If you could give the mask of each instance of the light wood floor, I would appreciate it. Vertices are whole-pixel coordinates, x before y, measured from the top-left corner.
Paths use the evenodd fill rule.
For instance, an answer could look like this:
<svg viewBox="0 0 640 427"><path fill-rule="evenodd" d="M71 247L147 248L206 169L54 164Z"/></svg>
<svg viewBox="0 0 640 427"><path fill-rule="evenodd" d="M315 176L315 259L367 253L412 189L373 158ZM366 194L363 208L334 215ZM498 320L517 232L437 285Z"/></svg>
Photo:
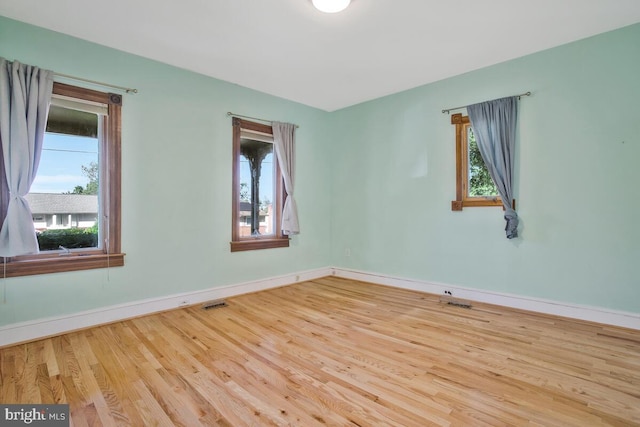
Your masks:
<svg viewBox="0 0 640 427"><path fill-rule="evenodd" d="M169 426L421 426L436 425L483 426L557 426L640 425L640 332L477 304L471 310L439 303L437 296L334 278L327 278L229 299L229 307L208 310L192 307L130 320L0 350L0 402L5 403L70 403L72 425Z"/></svg>

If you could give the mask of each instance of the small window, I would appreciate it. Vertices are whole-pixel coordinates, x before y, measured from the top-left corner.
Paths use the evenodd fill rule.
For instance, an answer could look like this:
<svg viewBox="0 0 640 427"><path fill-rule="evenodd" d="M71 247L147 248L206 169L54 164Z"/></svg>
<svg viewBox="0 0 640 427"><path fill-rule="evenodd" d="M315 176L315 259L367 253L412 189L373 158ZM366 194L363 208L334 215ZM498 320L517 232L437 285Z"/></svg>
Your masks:
<svg viewBox="0 0 640 427"><path fill-rule="evenodd" d="M450 122L456 126L456 200L452 201L452 210L456 211L461 210L465 207L478 206L502 206L502 202L495 185L491 178L478 148L468 116L462 116L462 114L453 114Z"/></svg>
<svg viewBox="0 0 640 427"><path fill-rule="evenodd" d="M289 239L280 230L284 193L284 186L274 149L272 126L233 118L233 216L231 252L289 246Z"/></svg>
<svg viewBox="0 0 640 427"><path fill-rule="evenodd" d="M479 149L471 125L466 125L465 129L467 145L466 156L468 166L466 183L467 193L467 197L474 197L491 198L500 197L495 184L492 179L482 157Z"/></svg>

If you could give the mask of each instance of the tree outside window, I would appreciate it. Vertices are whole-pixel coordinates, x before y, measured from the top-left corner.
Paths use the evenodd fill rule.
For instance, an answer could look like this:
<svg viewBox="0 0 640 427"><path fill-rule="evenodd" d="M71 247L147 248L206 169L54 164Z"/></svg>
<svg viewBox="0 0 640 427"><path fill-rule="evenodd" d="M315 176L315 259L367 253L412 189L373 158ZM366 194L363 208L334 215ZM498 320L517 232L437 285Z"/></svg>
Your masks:
<svg viewBox="0 0 640 427"><path fill-rule="evenodd" d="M466 207L493 206L503 206L497 190L479 151L468 116L462 116L462 114L453 114L450 121L456 127L456 198L451 205L452 210L459 211Z"/></svg>

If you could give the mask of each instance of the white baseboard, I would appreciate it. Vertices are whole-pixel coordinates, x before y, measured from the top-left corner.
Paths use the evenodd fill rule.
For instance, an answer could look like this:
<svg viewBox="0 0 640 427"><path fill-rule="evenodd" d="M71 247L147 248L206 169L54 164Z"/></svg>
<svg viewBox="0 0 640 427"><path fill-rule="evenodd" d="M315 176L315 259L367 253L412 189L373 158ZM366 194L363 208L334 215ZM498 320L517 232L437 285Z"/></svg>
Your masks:
<svg viewBox="0 0 640 427"><path fill-rule="evenodd" d="M425 292L442 296L445 290L451 291L454 297L472 301L481 302L588 321L640 330L640 314L572 304L517 295L500 293L390 276L382 274L338 268L327 267L318 269L232 285L142 300L111 306L65 315L0 326L0 347L31 341L72 331L182 307L288 285L298 282L312 280L332 275L350 279Z"/></svg>
<svg viewBox="0 0 640 427"><path fill-rule="evenodd" d="M323 268L227 286L136 301L60 316L40 319L12 324L0 327L0 347L21 343L95 326L182 307L234 296L283 286L297 282L311 280L331 275L331 268Z"/></svg>
<svg viewBox="0 0 640 427"><path fill-rule="evenodd" d="M445 290L451 291L454 297L472 301L481 302L553 315L640 330L640 313L635 313L611 310L603 308L579 305L518 295L509 294L487 291L450 285L396 277L375 273L338 268L332 268L332 274L339 277L425 292L438 295L443 295Z"/></svg>

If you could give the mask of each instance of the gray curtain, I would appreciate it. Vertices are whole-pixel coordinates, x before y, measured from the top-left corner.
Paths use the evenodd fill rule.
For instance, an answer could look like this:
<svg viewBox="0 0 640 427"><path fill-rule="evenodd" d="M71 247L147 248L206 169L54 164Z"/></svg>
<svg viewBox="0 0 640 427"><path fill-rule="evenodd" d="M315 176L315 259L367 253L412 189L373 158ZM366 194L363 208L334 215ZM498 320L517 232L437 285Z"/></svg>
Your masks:
<svg viewBox="0 0 640 427"><path fill-rule="evenodd" d="M16 61L11 62L0 57L0 143L2 147L2 167L0 175L5 182L1 186L6 190L0 192L1 213L6 212L5 216L0 218L2 225L0 229L0 256L6 257L38 252L38 246L29 205L24 197L29 191L36 174L40 158L53 86L53 72L22 64Z"/></svg>
<svg viewBox="0 0 640 427"><path fill-rule="evenodd" d="M512 183L514 160L517 114L517 97L508 97L467 106L467 111L480 153L501 197L505 211L504 217L506 221L506 238L511 239L517 237L518 216L513 207L513 187Z"/></svg>
<svg viewBox="0 0 640 427"><path fill-rule="evenodd" d="M295 134L296 126L288 123L273 122L272 125L275 149L276 154L283 178L287 195L284 203L281 229L284 235L293 235L300 233L299 227L297 209L296 203L294 197L295 148Z"/></svg>

